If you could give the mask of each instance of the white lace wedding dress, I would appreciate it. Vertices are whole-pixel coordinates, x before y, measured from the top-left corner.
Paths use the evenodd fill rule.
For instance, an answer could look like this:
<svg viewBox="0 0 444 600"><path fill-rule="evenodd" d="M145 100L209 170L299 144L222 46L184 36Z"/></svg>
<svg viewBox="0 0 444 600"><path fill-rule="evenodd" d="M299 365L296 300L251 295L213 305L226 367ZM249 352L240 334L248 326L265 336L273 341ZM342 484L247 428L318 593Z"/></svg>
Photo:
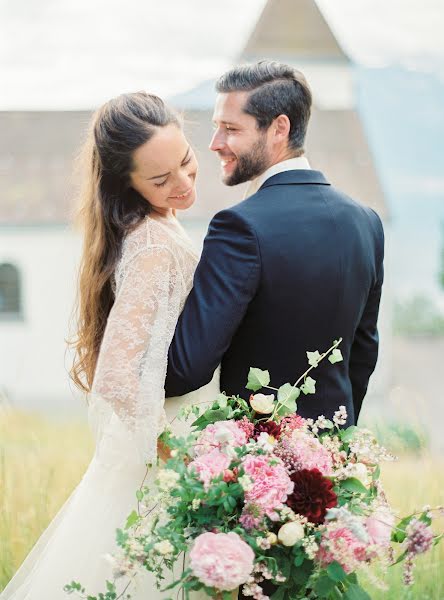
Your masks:
<svg viewBox="0 0 444 600"><path fill-rule="evenodd" d="M146 470L145 464L156 460L158 436L184 403L213 399L218 391L217 375L205 388L181 398L164 399L164 385L167 363L167 353L181 309L192 285L192 278L198 258L186 233L175 218L155 216L147 217L125 240L115 275L115 302L109 316L100 351L89 407L89 417L96 439L95 454L82 480L32 550L0 596L0 600L65 600L69 597L63 590L64 585L74 580L82 583L90 595L106 591L105 581L112 578L112 568L105 556L116 551L115 529L124 526L127 516L136 506L135 492L140 485ZM153 576L145 571L128 590L134 600L154 600L171 597L171 593L162 593L156 589ZM188 426L176 419L171 428L178 433L185 433ZM156 476L154 467L150 472L148 483ZM202 598L202 594L194 594L193 599ZM120 591L128 581L121 581Z"/></svg>

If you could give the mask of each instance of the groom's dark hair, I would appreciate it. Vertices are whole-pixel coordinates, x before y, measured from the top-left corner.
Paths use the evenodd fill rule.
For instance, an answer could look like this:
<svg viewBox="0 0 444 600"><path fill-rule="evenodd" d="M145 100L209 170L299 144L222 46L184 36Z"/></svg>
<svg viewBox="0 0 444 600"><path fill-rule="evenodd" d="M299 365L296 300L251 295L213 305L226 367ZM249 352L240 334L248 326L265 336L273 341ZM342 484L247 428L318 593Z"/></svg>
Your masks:
<svg viewBox="0 0 444 600"><path fill-rule="evenodd" d="M216 92L221 93L226 93L238 91L249 91L250 93L243 110L255 118L259 129L268 129L274 119L284 113L290 120L289 146L295 150L303 150L304 142L311 110L312 96L310 89L304 76L301 72L286 64L268 60L262 60L254 64L245 64L237 66L228 71L219 78L216 83Z"/></svg>

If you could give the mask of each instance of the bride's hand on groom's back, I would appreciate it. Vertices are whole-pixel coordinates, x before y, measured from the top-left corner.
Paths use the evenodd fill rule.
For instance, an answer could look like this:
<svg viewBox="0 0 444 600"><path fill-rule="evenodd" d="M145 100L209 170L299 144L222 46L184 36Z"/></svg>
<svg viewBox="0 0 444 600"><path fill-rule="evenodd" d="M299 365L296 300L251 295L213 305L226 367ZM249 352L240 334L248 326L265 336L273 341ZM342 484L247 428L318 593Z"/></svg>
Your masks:
<svg viewBox="0 0 444 600"><path fill-rule="evenodd" d="M159 459L165 462L170 458L171 458L171 451L169 447L159 438L157 442L157 451Z"/></svg>

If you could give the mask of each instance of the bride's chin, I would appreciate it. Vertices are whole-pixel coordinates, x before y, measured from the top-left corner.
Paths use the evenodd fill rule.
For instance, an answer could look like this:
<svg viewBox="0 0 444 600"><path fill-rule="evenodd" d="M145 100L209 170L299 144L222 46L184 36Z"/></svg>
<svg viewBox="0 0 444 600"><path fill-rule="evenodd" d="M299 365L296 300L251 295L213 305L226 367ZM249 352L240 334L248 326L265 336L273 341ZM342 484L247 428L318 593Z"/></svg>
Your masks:
<svg viewBox="0 0 444 600"><path fill-rule="evenodd" d="M193 191L189 198L187 198L185 202L175 205L177 206L171 207L177 210L186 210L192 206L195 202L196 198L196 193L197 192Z"/></svg>

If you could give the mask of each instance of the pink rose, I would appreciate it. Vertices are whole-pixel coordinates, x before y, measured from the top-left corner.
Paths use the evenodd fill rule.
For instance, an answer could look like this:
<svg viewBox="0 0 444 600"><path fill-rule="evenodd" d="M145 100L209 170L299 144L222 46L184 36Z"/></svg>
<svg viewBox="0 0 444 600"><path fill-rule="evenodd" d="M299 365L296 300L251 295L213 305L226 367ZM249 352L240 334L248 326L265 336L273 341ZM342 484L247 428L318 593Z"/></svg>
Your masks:
<svg viewBox="0 0 444 600"><path fill-rule="evenodd" d="M276 509L282 508L283 504L286 500L288 495L293 491L294 485L286 471L285 467L280 462L276 464L270 464L270 459L263 455L253 456L247 454L242 464L245 472L253 482L252 488L245 492L245 497L246 503L255 505L261 508L266 515L273 520L277 519ZM274 457L273 461L277 461Z"/></svg>
<svg viewBox="0 0 444 600"><path fill-rule="evenodd" d="M234 589L246 582L252 572L254 563L254 553L250 546L237 534L233 532L227 533L214 533L206 532L196 538L190 552L190 566L195 576L208 587L212 587L222 591L229 591Z"/></svg>
<svg viewBox="0 0 444 600"><path fill-rule="evenodd" d="M217 448L205 454L199 456L188 464L188 469L194 469L198 475L200 480L204 483L204 488L208 490L211 480L224 473L229 466L231 461L229 457L221 452Z"/></svg>
<svg viewBox="0 0 444 600"><path fill-rule="evenodd" d="M394 521L394 517L387 507L380 507L370 516L366 519L365 523L367 531L373 543L382 546L388 546L390 542Z"/></svg>
<svg viewBox="0 0 444 600"><path fill-rule="evenodd" d="M196 457L207 453L214 449L220 449L226 446L239 447L247 443L247 433L237 425L235 421L220 421L213 424L208 425L200 434L194 445L194 453Z"/></svg>

